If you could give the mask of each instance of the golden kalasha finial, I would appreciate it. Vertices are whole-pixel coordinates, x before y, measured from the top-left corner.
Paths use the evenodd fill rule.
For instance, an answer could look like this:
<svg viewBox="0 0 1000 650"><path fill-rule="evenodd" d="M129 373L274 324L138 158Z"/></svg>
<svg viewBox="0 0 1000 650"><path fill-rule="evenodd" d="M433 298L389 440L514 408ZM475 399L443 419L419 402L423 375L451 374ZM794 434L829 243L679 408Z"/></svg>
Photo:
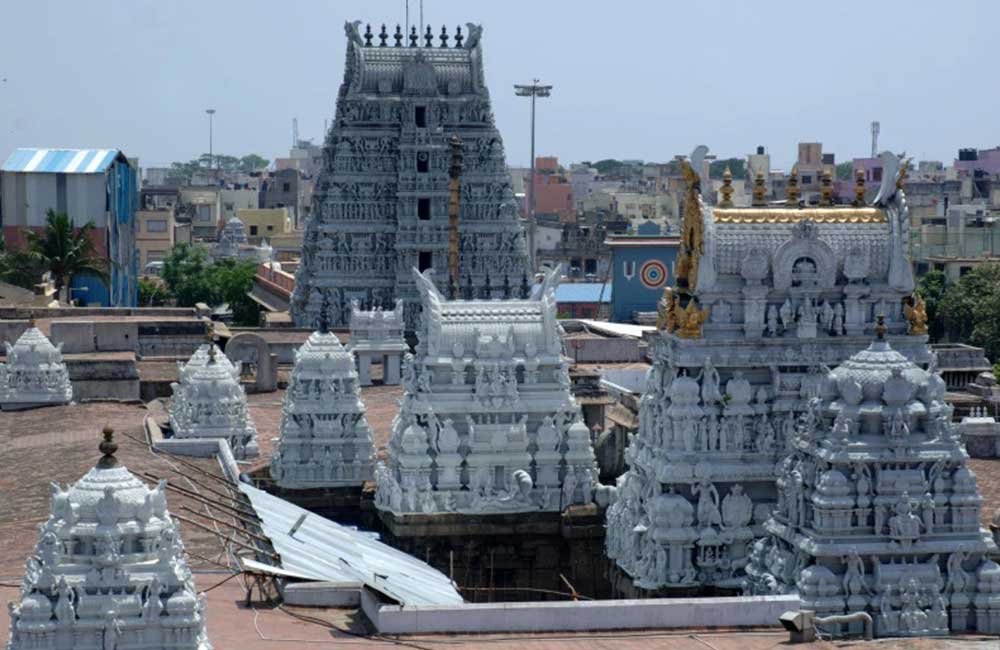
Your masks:
<svg viewBox="0 0 1000 650"><path fill-rule="evenodd" d="M896 179L896 188L902 190L906 179L908 175L909 164L909 160L904 159L900 165L897 181Z"/></svg>
<svg viewBox="0 0 1000 650"><path fill-rule="evenodd" d="M885 325L885 318L883 314L878 314L875 328L876 338L879 341L884 341L887 329Z"/></svg>
<svg viewBox="0 0 1000 650"><path fill-rule="evenodd" d="M722 197L719 207L726 208L734 207L731 198L733 193L732 182L732 173L727 165L723 174L723 184L720 190Z"/></svg>
<svg viewBox="0 0 1000 650"><path fill-rule="evenodd" d="M206 342L211 346L214 342L214 331L213 326L210 319L206 319L205 324L204 334Z"/></svg>
<svg viewBox="0 0 1000 650"><path fill-rule="evenodd" d="M798 186L798 175L797 166L793 166L788 179L787 194L787 205L790 207L798 207L799 201L800 190Z"/></svg>
<svg viewBox="0 0 1000 650"><path fill-rule="evenodd" d="M855 173L855 198L854 205L857 207L861 207L865 206L865 175L864 170L859 168Z"/></svg>
<svg viewBox="0 0 1000 650"><path fill-rule="evenodd" d="M909 334L914 335L928 334L926 307L925 302L919 294L916 293L908 299L904 299L904 314L910 324L909 330Z"/></svg>
<svg viewBox="0 0 1000 650"><path fill-rule="evenodd" d="M766 193L765 178L762 171L758 170L755 176L754 181L752 204L755 207L766 207Z"/></svg>
<svg viewBox="0 0 1000 650"><path fill-rule="evenodd" d="M103 439L99 445L99 451L103 454L101 458L98 462L98 467L103 468L111 468L117 466L118 462L115 456L118 446L114 439L114 431L107 423L102 431Z"/></svg>
<svg viewBox="0 0 1000 650"><path fill-rule="evenodd" d="M216 363L216 348L214 344L209 346L208 357L208 363Z"/></svg>
<svg viewBox="0 0 1000 650"><path fill-rule="evenodd" d="M34 313L29 314L28 327L31 328L35 328L36 326L36 322Z"/></svg>
<svg viewBox="0 0 1000 650"><path fill-rule="evenodd" d="M833 195L832 174L830 168L827 168L822 172L820 194L821 194L820 203L821 206L833 206Z"/></svg>

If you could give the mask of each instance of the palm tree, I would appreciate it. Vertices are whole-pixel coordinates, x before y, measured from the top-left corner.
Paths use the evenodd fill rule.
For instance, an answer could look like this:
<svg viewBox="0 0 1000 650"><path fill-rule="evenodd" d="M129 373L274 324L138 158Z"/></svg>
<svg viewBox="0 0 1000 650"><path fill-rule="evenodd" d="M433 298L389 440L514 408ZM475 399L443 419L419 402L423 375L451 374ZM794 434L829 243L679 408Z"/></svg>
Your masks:
<svg viewBox="0 0 1000 650"><path fill-rule="evenodd" d="M33 259L43 264L51 274L58 295L61 295L62 289L71 283L73 276L83 273L97 276L107 282L107 261L99 256L91 236L96 227L92 220L79 228L75 228L67 214L49 209L46 213L46 222L43 232L25 231L27 242L27 252Z"/></svg>

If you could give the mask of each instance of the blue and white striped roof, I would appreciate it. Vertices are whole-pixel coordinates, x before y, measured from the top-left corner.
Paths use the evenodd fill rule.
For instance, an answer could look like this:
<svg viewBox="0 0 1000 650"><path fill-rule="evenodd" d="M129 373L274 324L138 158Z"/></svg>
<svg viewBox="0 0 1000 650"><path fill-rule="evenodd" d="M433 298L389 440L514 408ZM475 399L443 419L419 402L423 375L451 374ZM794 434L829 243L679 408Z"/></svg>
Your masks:
<svg viewBox="0 0 1000 650"><path fill-rule="evenodd" d="M12 153L0 169L5 172L70 173L88 174L105 172L118 156L124 156L118 149L57 149L35 148L19 148Z"/></svg>

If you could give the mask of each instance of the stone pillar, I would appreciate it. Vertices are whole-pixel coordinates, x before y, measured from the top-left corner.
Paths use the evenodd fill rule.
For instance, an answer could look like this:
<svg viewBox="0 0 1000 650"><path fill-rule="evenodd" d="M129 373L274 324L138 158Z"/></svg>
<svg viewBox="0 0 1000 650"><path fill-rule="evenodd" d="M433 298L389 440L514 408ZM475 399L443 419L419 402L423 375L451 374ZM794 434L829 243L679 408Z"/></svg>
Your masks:
<svg viewBox="0 0 1000 650"><path fill-rule="evenodd" d="M371 357L369 353L365 352L357 352L359 381L361 386L368 386L372 385L371 374Z"/></svg>
<svg viewBox="0 0 1000 650"><path fill-rule="evenodd" d="M387 385L398 385L400 382L400 367L401 355L398 353L392 353L384 356L383 369L383 383Z"/></svg>

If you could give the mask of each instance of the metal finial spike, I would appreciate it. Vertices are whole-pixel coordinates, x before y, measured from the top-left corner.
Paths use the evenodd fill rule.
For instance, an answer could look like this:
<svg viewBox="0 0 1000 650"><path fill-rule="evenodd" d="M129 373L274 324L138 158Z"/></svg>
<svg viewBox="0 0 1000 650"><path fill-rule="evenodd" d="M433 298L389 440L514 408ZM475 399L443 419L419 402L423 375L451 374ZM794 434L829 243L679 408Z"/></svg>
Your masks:
<svg viewBox="0 0 1000 650"><path fill-rule="evenodd" d="M441 29L440 40L441 41L440 48L447 48L447 42L449 38L447 31L446 26L443 25Z"/></svg>
<svg viewBox="0 0 1000 650"><path fill-rule="evenodd" d="M114 431L110 425L106 424L102 431L103 438L99 445L99 450L102 454L101 458L98 462L98 467L103 468L109 468L117 466L118 463L115 454L118 450L118 446L114 439Z"/></svg>
<svg viewBox="0 0 1000 650"><path fill-rule="evenodd" d="M379 47L387 47L387 41L388 35L386 29L386 25L382 23L381 30L379 36L380 43Z"/></svg>
<svg viewBox="0 0 1000 650"><path fill-rule="evenodd" d="M394 47L402 47L403 33L402 35L401 27L398 23L396 26L395 32L393 36L395 42Z"/></svg>
<svg viewBox="0 0 1000 650"><path fill-rule="evenodd" d="M424 37L425 41L425 47L428 48L433 47L433 36L431 27L428 23Z"/></svg>
<svg viewBox="0 0 1000 650"><path fill-rule="evenodd" d="M212 364L216 362L216 346L214 345L210 345L208 353L208 363Z"/></svg>
<svg viewBox="0 0 1000 650"><path fill-rule="evenodd" d="M876 318L877 322L875 328L876 337L878 341L884 341L887 329L885 325L885 318L883 314L878 314Z"/></svg>
<svg viewBox="0 0 1000 650"><path fill-rule="evenodd" d="M417 30L414 25L411 29L409 37L409 47L418 47L418 43L419 37Z"/></svg>
<svg viewBox="0 0 1000 650"><path fill-rule="evenodd" d="M364 35L365 43L365 47L372 47L372 42L373 35L372 33L370 24L366 24L366 30Z"/></svg>
<svg viewBox="0 0 1000 650"><path fill-rule="evenodd" d="M464 39L462 32L461 26L456 26L456 33L454 38L455 42L455 48L462 48L462 44Z"/></svg>
<svg viewBox="0 0 1000 650"><path fill-rule="evenodd" d="M35 328L36 326L36 322L34 313L32 313L29 317L28 323L28 327L31 328Z"/></svg>

